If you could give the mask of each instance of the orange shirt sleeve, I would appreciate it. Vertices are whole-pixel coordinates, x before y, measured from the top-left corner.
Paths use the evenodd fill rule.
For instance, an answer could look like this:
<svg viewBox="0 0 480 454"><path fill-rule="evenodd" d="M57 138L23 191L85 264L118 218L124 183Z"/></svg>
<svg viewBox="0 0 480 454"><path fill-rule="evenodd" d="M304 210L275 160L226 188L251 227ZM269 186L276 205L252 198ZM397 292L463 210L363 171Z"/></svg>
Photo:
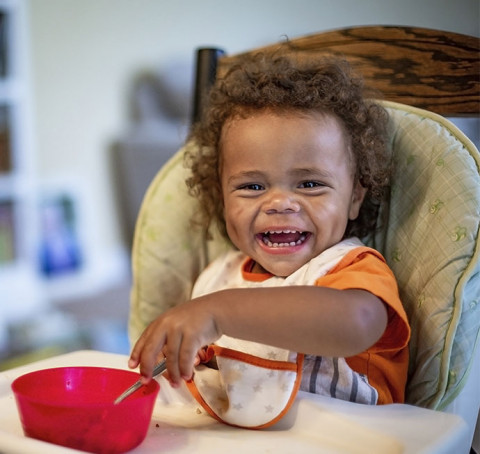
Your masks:
<svg viewBox="0 0 480 454"><path fill-rule="evenodd" d="M326 275L317 280L316 285L339 289L360 289L368 291L382 300L387 307L388 315L388 322L384 333L380 339L366 351L358 355L346 359L351 368L367 376L369 381L377 390L379 394L378 404L397 402L403 402L408 369L408 344L410 337L410 329L407 316L401 302L395 277L380 253L368 247L361 247L351 251Z"/></svg>

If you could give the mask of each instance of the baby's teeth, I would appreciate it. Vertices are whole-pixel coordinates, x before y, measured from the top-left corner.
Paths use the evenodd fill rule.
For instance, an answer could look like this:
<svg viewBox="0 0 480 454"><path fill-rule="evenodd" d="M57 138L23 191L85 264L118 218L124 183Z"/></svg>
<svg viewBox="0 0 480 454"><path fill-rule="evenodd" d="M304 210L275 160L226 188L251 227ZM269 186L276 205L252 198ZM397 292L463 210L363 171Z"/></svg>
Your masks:
<svg viewBox="0 0 480 454"><path fill-rule="evenodd" d="M300 238L295 242L285 243L273 243L266 237L263 238L263 242L269 247L275 247L273 248L279 247L283 247L300 245L301 244L305 241L306 237L303 233ZM288 230L284 231L283 232L284 233L288 233L295 232L293 231ZM282 232L276 232L270 231L272 232L267 232L264 234L273 233L282 233Z"/></svg>

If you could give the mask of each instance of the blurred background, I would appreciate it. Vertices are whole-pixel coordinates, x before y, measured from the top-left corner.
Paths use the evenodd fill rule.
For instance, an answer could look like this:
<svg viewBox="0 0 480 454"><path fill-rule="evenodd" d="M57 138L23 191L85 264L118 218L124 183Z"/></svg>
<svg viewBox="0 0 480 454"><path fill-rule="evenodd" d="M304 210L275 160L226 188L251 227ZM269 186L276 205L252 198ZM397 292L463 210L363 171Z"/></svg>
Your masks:
<svg viewBox="0 0 480 454"><path fill-rule="evenodd" d="M222 47L228 54L316 32L355 25L402 25L427 27L480 36L480 2L476 0L361 0L202 0L9 0L0 0L0 370L31 360L83 348L122 353L130 351L126 332L131 278L129 258L135 219L144 191L160 166L180 147L189 128L195 52L197 47ZM479 121L460 121L459 125L475 143L479 143Z"/></svg>

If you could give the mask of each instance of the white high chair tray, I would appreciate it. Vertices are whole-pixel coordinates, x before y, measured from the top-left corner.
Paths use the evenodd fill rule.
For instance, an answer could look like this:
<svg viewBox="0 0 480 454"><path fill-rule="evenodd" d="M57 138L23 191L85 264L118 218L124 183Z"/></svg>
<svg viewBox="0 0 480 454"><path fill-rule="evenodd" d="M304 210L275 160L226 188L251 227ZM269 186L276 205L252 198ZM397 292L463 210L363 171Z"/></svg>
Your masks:
<svg viewBox="0 0 480 454"><path fill-rule="evenodd" d="M161 389L155 407L150 427L146 439L131 453L205 453L226 452L230 454L250 452L255 453L363 453L368 454L383 453L446 453L459 452L467 430L465 422L457 416L406 405L367 406L300 392L294 405L286 416L272 428L265 430L250 430L235 428L219 423L205 413L189 394L186 387L174 391L164 378L159 378ZM38 454L68 453L77 451L24 437L10 384L17 377L28 372L44 368L85 365L126 369L127 356L94 351L79 351L44 360L0 373L0 452L5 454L34 452Z"/></svg>

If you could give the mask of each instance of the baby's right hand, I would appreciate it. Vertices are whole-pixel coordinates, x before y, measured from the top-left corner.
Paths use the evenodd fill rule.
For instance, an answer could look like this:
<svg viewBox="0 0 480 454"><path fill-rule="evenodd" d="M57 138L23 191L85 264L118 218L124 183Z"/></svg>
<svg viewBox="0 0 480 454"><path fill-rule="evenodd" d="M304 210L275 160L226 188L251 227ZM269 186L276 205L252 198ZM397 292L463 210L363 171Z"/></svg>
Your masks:
<svg viewBox="0 0 480 454"><path fill-rule="evenodd" d="M190 380L193 373L193 368L197 360L202 360L204 353L200 353L202 347L211 343L220 337L213 314L208 305L208 298L201 298L180 305L162 314L147 327L136 343L130 356L129 367L134 368L140 365L140 372L144 382L148 382L151 378L154 366L162 352L166 356L168 375L172 386L179 386L182 379Z"/></svg>
<svg viewBox="0 0 480 454"><path fill-rule="evenodd" d="M198 366L201 363L205 362L206 358L206 352L205 348L203 348L199 350L197 355L194 360L194 366ZM173 388L177 387L177 385L171 380L167 369L167 371L163 373L163 377L165 377L170 383Z"/></svg>

